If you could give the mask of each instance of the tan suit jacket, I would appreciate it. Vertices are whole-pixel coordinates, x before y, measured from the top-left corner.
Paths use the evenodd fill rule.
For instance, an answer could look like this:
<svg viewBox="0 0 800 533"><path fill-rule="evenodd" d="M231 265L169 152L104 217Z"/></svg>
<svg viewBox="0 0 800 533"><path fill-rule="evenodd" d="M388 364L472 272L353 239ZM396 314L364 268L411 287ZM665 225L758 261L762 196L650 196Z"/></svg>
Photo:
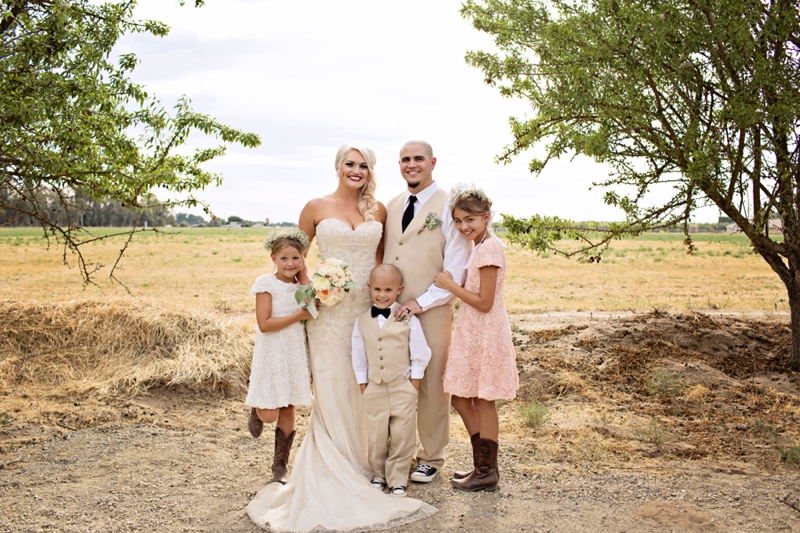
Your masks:
<svg viewBox="0 0 800 533"><path fill-rule="evenodd" d="M387 204L387 218L385 226L385 249L384 262L395 265L402 271L404 288L398 301L402 303L416 299L424 293L443 269L446 239L441 226L432 230L425 227L425 218L432 212L441 219L448 197L444 191L438 189L420 209L405 231L402 231L402 218L405 200L405 193L396 196ZM431 308L418 316L432 353L425 375L420 384L417 411L417 428L421 445L417 452L417 461L438 468L444 466L445 448L449 441L450 396L443 391L442 378L450 343L454 310L452 299L447 304Z"/></svg>

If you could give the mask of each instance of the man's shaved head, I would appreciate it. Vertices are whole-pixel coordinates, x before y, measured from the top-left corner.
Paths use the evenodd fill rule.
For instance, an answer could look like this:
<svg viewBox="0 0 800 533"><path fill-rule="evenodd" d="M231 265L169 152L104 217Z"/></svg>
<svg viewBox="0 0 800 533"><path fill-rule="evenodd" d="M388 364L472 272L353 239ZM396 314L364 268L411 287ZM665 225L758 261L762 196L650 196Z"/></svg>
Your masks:
<svg viewBox="0 0 800 533"><path fill-rule="evenodd" d="M403 150L403 149L409 146L422 146L426 155L431 159L434 157L432 147L430 144L425 141L421 140L411 140L406 142L401 149L401 155Z"/></svg>

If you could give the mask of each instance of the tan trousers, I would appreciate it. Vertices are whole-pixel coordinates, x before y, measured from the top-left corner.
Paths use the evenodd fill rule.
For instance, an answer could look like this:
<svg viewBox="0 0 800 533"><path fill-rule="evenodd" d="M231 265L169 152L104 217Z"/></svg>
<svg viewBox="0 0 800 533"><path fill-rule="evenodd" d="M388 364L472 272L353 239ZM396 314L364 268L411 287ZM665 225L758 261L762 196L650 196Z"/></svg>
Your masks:
<svg viewBox="0 0 800 533"><path fill-rule="evenodd" d="M432 353L431 358L420 384L417 413L417 426L421 446L417 451L417 462L441 469L445 461L445 448L449 442L450 395L443 391L443 374L447 360L451 340L454 309L453 304L446 304L431 309L418 315L427 341Z"/></svg>
<svg viewBox="0 0 800 533"><path fill-rule="evenodd" d="M417 391L409 380L409 373L405 373L387 383L370 381L364 391L364 411L368 437L368 460L374 476L386 480L388 487L407 486L410 467L413 459L415 444L415 409L417 397Z"/></svg>

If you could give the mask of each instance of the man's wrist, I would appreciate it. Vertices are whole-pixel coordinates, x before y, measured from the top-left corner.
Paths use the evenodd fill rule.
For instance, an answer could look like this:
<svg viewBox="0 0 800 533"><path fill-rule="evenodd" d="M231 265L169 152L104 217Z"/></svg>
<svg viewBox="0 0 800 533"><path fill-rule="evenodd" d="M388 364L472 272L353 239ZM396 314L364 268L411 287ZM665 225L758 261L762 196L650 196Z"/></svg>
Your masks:
<svg viewBox="0 0 800 533"><path fill-rule="evenodd" d="M418 298L414 300L414 301L420 309L422 313L433 306L433 301L431 297L425 298L426 295L423 295Z"/></svg>

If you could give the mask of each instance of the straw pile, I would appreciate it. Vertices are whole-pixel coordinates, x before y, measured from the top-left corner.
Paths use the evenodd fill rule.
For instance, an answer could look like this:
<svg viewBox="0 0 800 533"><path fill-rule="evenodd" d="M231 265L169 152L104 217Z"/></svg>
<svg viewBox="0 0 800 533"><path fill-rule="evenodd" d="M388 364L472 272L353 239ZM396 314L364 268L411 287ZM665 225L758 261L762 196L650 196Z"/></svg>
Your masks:
<svg viewBox="0 0 800 533"><path fill-rule="evenodd" d="M167 311L151 303L81 301L47 304L16 302L0 302L0 391L45 390L48 397L81 396L111 396L134 395L156 386L184 384L192 386L205 385L224 389L229 381L245 382L252 354L252 334L233 324L184 312Z"/></svg>

